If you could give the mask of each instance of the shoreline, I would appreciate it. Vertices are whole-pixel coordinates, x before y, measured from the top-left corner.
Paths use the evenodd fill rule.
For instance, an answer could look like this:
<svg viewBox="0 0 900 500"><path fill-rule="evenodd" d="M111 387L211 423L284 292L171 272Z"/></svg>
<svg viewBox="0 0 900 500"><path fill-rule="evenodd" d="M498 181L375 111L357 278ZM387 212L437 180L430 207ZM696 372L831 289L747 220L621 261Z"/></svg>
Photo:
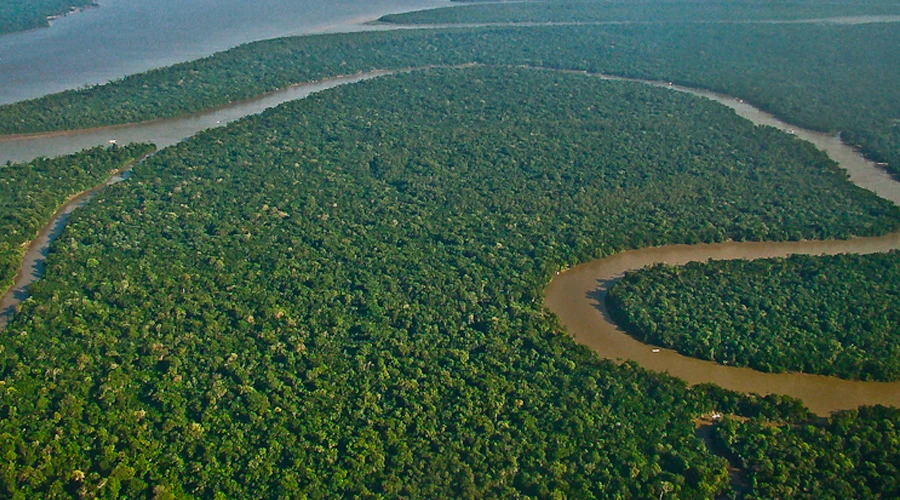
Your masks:
<svg viewBox="0 0 900 500"><path fill-rule="evenodd" d="M411 29L416 28L425 29L504 27L575 26L634 25L695 24L809 24L836 25L852 25L900 22L900 14L883 14L875 15L839 16L815 18L781 19L737 19L733 20L719 19L690 21L680 20L646 20L642 21L624 20L568 21L494 21L474 23L401 23L389 21L383 21L381 17L366 24L373 26L382 27L389 26L398 29Z"/></svg>
<svg viewBox="0 0 900 500"><path fill-rule="evenodd" d="M47 25L36 29L49 28L53 26L54 22L65 17L83 12L89 10L100 8L102 6L95 0L91 4L80 6L72 6L67 12L46 17Z"/></svg>
<svg viewBox="0 0 900 500"><path fill-rule="evenodd" d="M624 251L604 258L577 265L554 276L544 290L544 305L557 317L575 341L605 358L622 361L631 360L648 370L668 373L691 384L710 383L743 393L784 394L801 399L808 408L818 415L825 416L834 411L854 408L864 405L884 404L900 407L900 382L851 381L835 377L802 373L766 373L743 367L736 367L681 355L674 350L643 343L621 330L609 315L605 301L606 290L626 272L659 263L682 265L691 261L768 258L801 253L813 255L841 253L877 253L900 248L900 231L879 237L855 238L844 240L806 240L794 242L732 242L692 245L669 245ZM812 131L791 125L737 98L706 90L683 87L669 83L638 80L642 83L688 93L713 100L728 107L757 126L771 126L811 143L846 171L850 182L900 206L900 184L875 162L866 158L853 146L843 143L838 135ZM604 78L631 81L635 79L595 75Z"/></svg>
<svg viewBox="0 0 900 500"><path fill-rule="evenodd" d="M396 72L401 72L406 70L387 70L377 69L369 72L362 71L351 74L344 74L303 82L294 83L287 86L269 91L249 98L231 101L223 104L190 113L168 117L157 118L141 121L74 129L54 130L41 132L14 134L0 134L0 144L8 142L36 140L48 138L73 136L80 134L119 130L127 128L161 123L169 121L185 120L227 109L259 102L280 93L285 93L300 87L333 83L340 80L371 76L376 77ZM417 68L406 69L411 71Z"/></svg>
<svg viewBox="0 0 900 500"><path fill-rule="evenodd" d="M716 91L698 87L692 87L664 81L635 78L605 73L593 73L586 71L527 66L520 66L539 70L581 74L602 79L633 82L661 87L714 100L732 109L741 116L759 124L769 125L812 143L818 148L826 152L838 163L849 158L847 151L839 152L841 158L835 159L836 151L842 147L851 148L852 153L865 159L869 164L863 173L860 169L849 170L853 183L888 199L900 206L900 189L888 196L884 187L896 182L884 165L864 156L858 147L842 143L839 132L804 129L791 125L779 116L763 110L739 97L727 95ZM432 68L454 68L475 66L479 63L468 62L462 65L409 67L395 70L381 68L370 71L332 76L304 82L299 82L252 97L234 101L186 114L143 121L94 127L19 134L0 135L0 145L14 143L28 144L43 139L63 138L117 131L191 120L276 98L281 94L287 94L300 88L321 85L329 87L345 84L340 80L362 80L397 73L424 70ZM8 160L16 163L28 161L42 155L35 155L28 158L16 158ZM72 153L81 149L71 149L58 154ZM93 142L90 147L104 144L105 142Z"/></svg>
<svg viewBox="0 0 900 500"><path fill-rule="evenodd" d="M800 254L815 255L845 253L878 253L900 248L900 231L883 236L834 240L814 240L778 242L727 242L695 245L677 244L623 251L598 260L583 263L562 271L551 280L544 291L544 305L559 318L561 323L576 342L590 349L601 357L620 362L630 360L651 371L667 373L692 385L710 383L738 392L763 394L778 393L801 399L808 408L819 416L826 416L833 411L855 408L862 405L885 404L900 407L900 381L886 382L848 380L830 376L796 372L774 373L727 365L683 355L674 350L642 342L627 334L611 319L606 304L606 292L627 272L659 263L675 265L713 260L756 259Z"/></svg>

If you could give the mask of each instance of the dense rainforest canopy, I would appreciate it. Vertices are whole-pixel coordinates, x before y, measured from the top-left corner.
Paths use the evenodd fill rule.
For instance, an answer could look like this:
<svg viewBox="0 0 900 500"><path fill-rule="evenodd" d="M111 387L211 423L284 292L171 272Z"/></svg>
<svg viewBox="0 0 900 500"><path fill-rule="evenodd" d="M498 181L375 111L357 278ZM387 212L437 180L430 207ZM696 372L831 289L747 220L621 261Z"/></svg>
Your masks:
<svg viewBox="0 0 900 500"><path fill-rule="evenodd" d="M754 419L745 422L729 419L715 429L715 441L743 471L750 488L746 499L794 498L799 499L900 498L900 409L876 406L836 413L823 422L799 422L789 425L780 425L760 419Z"/></svg>
<svg viewBox="0 0 900 500"><path fill-rule="evenodd" d="M251 97L296 83L370 70L473 63L523 65L602 72L632 77L662 80L711 89L742 98L799 126L825 131L841 131L844 139L896 173L900 172L900 73L900 54L894 42L900 38L900 23L872 23L864 25L688 22L684 21L598 25L523 26L381 32L299 37L252 43L200 60L137 75L104 85L0 107L0 133L20 133L89 127L175 116ZM803 9L822 9L822 16L846 4L809 3ZM866 4L869 9L888 9L891 2ZM646 5L638 1L636 10Z"/></svg>
<svg viewBox="0 0 900 500"><path fill-rule="evenodd" d="M556 269L618 250L664 243L753 238L817 238L882 233L897 228L899 208L847 183L844 174L820 152L788 135L751 125L726 108L702 99L637 84L546 71L500 68L417 71L333 89L201 135L155 154L136 168L130 181L112 186L74 216L48 257L48 270L0 340L0 446L3 458L0 489L17 498L82 496L271 498L357 496L457 497L707 498L729 490L725 460L710 453L694 433L693 417L713 409L797 423L810 415L794 402L737 395L711 387L687 388L683 381L603 360L573 342L542 307L542 290Z"/></svg>
<svg viewBox="0 0 900 500"><path fill-rule="evenodd" d="M12 164L0 165L0 252L0 292L9 288L20 264L24 249L23 245L35 237L40 228L46 225L48 219L67 198L98 184L112 173L153 150L153 146L144 144L123 147L95 148L76 154L52 159L41 158L25 164Z"/></svg>
<svg viewBox="0 0 900 500"><path fill-rule="evenodd" d="M80 8L97 5L94 0L0 0L0 34L49 26L48 18L65 14L75 8Z"/></svg>
<svg viewBox="0 0 900 500"><path fill-rule="evenodd" d="M900 380L900 256L899 252L870 255L795 256L785 259L764 259L752 261L715 261L677 266L660 265L628 274L609 291L608 302L611 314L625 330L643 341L674 348L685 355L768 371L798 371L868 380Z"/></svg>
<svg viewBox="0 0 900 500"><path fill-rule="evenodd" d="M797 400L732 393L601 359L573 342L541 305L543 288L556 270L626 248L730 239L842 238L897 230L900 209L848 184L843 172L813 147L771 129L754 127L720 106L696 98L632 84L511 66L585 70L684 83L740 96L801 126L834 131L900 172L898 25L757 24L758 19L890 14L895 2L810 2L772 2L577 4L588 23L630 21L625 25L515 26L298 37L250 44L201 60L150 72L101 86L0 108L0 129L6 133L82 127L179 115L309 80L372 69L479 64L489 67L414 72L336 89L202 135L157 154L127 183L110 188L75 217L51 251L46 279L36 284L0 341L0 496L15 498L296 498L367 497L708 498L731 495L724 457L738 468L740 494L752 498L881 498L898 496L898 409L862 408L815 421ZM728 275L780 270L771 296L798 293L822 354L845 340L834 365L855 377L894 372L885 357L854 357L862 343L892 349L889 300L867 291L848 316L875 327L847 331L854 339L825 340L833 318L818 320L810 286L838 302L856 291L834 287L832 275L869 287L871 278L853 275L851 262L811 259L751 263ZM75 185L90 158L118 154L98 149L73 158L0 167L0 179L27 195L9 210L17 238ZM572 2L501 5L416 15L470 15L446 22L573 21ZM715 428L712 454L695 435L695 417L712 410L731 415ZM873 272L893 272L893 254L860 265ZM730 281L718 290L757 288Z"/></svg>

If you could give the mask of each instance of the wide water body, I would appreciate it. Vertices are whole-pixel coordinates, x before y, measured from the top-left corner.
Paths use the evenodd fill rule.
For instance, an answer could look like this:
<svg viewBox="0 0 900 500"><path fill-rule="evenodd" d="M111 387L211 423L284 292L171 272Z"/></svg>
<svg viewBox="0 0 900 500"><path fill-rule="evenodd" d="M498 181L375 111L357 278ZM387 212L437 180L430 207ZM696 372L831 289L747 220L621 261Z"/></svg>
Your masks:
<svg viewBox="0 0 900 500"><path fill-rule="evenodd" d="M100 6L58 19L48 28L0 36L0 105L90 84L100 83L150 69L195 59L251 41L291 35L358 29L359 23L375 19L386 14L451 5L448 0L209 0L99 0Z"/></svg>

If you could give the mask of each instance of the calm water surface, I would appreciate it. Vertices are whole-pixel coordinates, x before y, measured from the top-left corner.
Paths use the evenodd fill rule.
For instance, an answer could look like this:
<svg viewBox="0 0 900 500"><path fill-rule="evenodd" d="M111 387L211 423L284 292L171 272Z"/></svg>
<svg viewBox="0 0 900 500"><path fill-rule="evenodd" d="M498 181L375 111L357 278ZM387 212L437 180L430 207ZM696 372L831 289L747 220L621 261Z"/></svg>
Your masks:
<svg viewBox="0 0 900 500"><path fill-rule="evenodd" d="M61 18L48 28L0 36L0 105L90 84L100 83L150 69L195 59L251 41L291 35L360 29L359 24L387 14L451 5L448 0L99 0L100 6Z"/></svg>
<svg viewBox="0 0 900 500"><path fill-rule="evenodd" d="M889 383L848 381L832 377L794 373L763 373L751 369L726 366L681 355L672 350L644 344L621 331L610 319L605 304L606 291L627 271L639 269L656 263L683 264L693 261L764 258L800 254L873 253L900 248L900 234L896 233L883 237L841 241L762 243L749 242L695 245L675 245L624 252L567 270L554 278L545 292L545 305L560 318L561 322L577 341L606 358L635 361L645 368L670 374L693 384L710 382L732 390L762 394L777 393L800 398L815 414L826 415L832 411L857 407L861 405L884 404L900 407L900 382Z"/></svg>

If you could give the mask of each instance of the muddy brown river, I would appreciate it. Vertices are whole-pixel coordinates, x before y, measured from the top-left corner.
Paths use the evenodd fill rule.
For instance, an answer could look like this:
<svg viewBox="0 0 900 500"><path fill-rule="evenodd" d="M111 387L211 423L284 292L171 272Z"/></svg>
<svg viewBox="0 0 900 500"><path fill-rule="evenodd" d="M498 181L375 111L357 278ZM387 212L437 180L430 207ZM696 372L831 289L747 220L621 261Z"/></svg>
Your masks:
<svg viewBox="0 0 900 500"><path fill-rule="evenodd" d="M605 304L606 291L626 272L659 263L682 264L693 261L766 258L799 254L876 253L900 248L900 232L881 237L837 241L767 242L737 242L695 245L673 245L624 252L566 270L555 277L545 291L545 305L557 315L576 341L590 348L603 357L618 360L633 360L648 369L668 373L694 384L710 382L732 390L762 394L777 393L801 399L815 414L826 415L833 411L853 408L863 405L882 404L900 407L900 383L849 381L833 377L796 373L764 373L748 368L727 366L684 356L672 350L645 344L624 333L610 320ZM712 99L732 108L741 116L759 125L772 126L811 142L824 151L847 171L851 181L900 205L900 185L876 165L840 141L840 136L809 131L784 123L738 99L706 91L681 87L662 82L643 82ZM606 78L622 80L618 77L602 76Z"/></svg>

